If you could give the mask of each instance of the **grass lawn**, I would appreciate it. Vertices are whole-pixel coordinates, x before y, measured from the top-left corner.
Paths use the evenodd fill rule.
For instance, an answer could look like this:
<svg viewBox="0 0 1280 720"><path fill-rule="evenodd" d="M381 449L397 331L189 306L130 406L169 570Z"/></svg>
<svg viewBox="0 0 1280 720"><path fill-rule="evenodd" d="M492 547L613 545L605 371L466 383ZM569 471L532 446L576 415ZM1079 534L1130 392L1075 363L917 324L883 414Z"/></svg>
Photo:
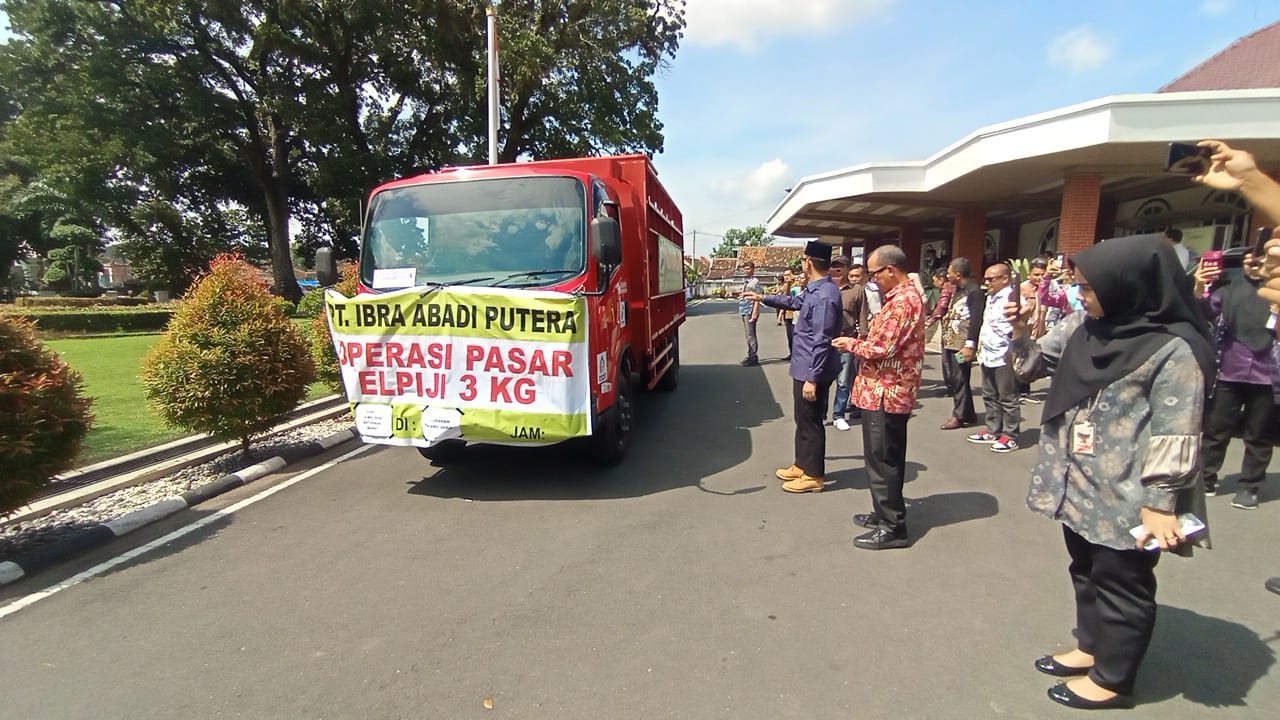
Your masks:
<svg viewBox="0 0 1280 720"><path fill-rule="evenodd" d="M95 415L94 425L87 435L82 453L76 464L82 466L150 447L189 434L180 430L167 427L147 405L139 376L142 359L147 350L161 338L160 334L48 339L45 343L84 377L84 393L94 399L91 412ZM307 400L329 394L327 388L317 382L309 388Z"/></svg>

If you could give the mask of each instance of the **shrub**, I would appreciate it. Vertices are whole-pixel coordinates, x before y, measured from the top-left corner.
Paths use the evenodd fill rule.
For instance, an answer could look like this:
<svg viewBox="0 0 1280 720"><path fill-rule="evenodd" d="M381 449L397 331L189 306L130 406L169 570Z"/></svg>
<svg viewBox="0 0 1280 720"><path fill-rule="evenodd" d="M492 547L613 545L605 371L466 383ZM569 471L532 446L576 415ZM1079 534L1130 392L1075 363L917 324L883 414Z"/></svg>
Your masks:
<svg viewBox="0 0 1280 720"><path fill-rule="evenodd" d="M274 303L284 315L287 318L295 316L297 311L297 307L295 303L285 298L279 297L274 297Z"/></svg>
<svg viewBox="0 0 1280 720"><path fill-rule="evenodd" d="M246 453L252 436L267 430L302 401L316 372L305 341L257 276L256 270L239 255L219 255L211 264L209 272L197 280L180 305L163 337L143 360L142 379L148 400L167 424L187 430L209 433L223 440L239 440Z"/></svg>
<svg viewBox="0 0 1280 720"><path fill-rule="evenodd" d="M20 318L0 316L0 517L7 515L33 498L56 474L72 467L93 419L89 412L91 401L81 396L82 378L37 339L32 324Z"/></svg>
<svg viewBox="0 0 1280 720"><path fill-rule="evenodd" d="M304 295L299 302L297 306L297 315L306 318L316 318L324 315L325 309L324 296L325 288L315 288Z"/></svg>
<svg viewBox="0 0 1280 720"><path fill-rule="evenodd" d="M111 310L101 308L85 310L19 310L0 314L22 318L35 324L42 335L52 333L83 333L106 334L128 332L159 332L167 325L174 311L170 309L158 310L145 309L135 310Z"/></svg>
<svg viewBox="0 0 1280 720"><path fill-rule="evenodd" d="M334 393L345 394L345 389L342 379L339 362L324 307L322 294L321 313L311 322L310 342L311 356L316 366L316 379L325 383ZM343 268L343 277L333 289L346 297L354 297L358 292L358 265L349 265ZM303 298L303 302L307 301L308 296Z"/></svg>

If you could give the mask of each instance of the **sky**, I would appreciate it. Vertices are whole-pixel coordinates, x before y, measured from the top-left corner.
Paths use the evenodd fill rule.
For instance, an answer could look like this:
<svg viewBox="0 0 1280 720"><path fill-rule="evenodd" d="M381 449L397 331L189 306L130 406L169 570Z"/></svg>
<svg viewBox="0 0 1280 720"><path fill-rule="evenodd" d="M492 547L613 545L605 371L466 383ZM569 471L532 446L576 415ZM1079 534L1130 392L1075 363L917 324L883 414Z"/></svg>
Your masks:
<svg viewBox="0 0 1280 720"><path fill-rule="evenodd" d="M727 228L764 224L789 189L802 178L864 163L924 160L982 127L1107 96L1155 91L1247 34L1280 20L1280 0L1073 0L1069 2L993 0L686 0L688 25L677 56L656 80L665 141L663 151L653 158L661 180L683 212L688 254L709 255Z"/></svg>
<svg viewBox="0 0 1280 720"><path fill-rule="evenodd" d="M665 147L654 159L660 178L683 213L687 252L708 255L727 228L764 224L789 188L805 177L865 163L923 160L982 127L1111 95L1153 92L1252 31L1280 21L1279 0L765 0L686 0L686 31L678 53L656 79ZM0 15L0 42L8 20Z"/></svg>

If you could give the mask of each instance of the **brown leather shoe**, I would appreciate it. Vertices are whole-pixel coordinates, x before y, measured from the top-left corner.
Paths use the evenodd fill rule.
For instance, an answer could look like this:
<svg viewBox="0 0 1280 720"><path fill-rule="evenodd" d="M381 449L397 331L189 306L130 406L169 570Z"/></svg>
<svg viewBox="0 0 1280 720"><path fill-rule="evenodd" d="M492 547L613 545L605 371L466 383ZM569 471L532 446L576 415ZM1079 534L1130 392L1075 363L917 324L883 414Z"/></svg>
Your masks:
<svg viewBox="0 0 1280 720"><path fill-rule="evenodd" d="M793 493L819 492L823 489L824 483L823 478L819 477L812 477L807 475L803 475L799 478L782 483L782 490Z"/></svg>
<svg viewBox="0 0 1280 720"><path fill-rule="evenodd" d="M776 471L776 476L783 481L788 481L797 480L804 476L803 470L794 464L786 468L781 468Z"/></svg>
<svg viewBox="0 0 1280 720"><path fill-rule="evenodd" d="M939 429L946 430L951 430L965 427L965 424L963 423L957 418L953 416L941 425Z"/></svg>

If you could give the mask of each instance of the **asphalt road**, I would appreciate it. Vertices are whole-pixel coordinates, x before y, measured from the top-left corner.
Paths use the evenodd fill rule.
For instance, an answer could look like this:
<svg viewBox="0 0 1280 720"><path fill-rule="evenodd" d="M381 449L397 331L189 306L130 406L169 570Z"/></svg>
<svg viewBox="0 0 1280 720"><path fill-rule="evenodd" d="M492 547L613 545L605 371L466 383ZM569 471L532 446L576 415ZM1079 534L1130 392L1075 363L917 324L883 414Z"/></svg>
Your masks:
<svg viewBox="0 0 1280 720"><path fill-rule="evenodd" d="M290 485L304 467L236 491L52 571L0 591L0 608L275 485L280 491L186 536L0 618L0 718L1057 718L1078 715L1045 699L1052 680L1031 668L1034 657L1070 647L1073 613L1059 526L1026 511L1023 501L1034 448L999 456L938 429L950 402L929 392L910 427L909 516L913 547L876 553L853 549L850 513L869 510L859 432L828 431L828 491L798 497L783 493L771 473L791 460L790 382L780 361L742 369L740 327L730 302L695 306L683 332L681 389L641 399L639 432L626 463L603 473L564 450L480 449L445 467L433 467L408 448L372 448ZM1215 549L1190 559L1166 558L1158 569L1162 607L1132 718L1274 718L1280 699L1275 653L1280 636L1280 598L1263 590L1263 579L1280 573L1280 491L1272 486L1255 512L1231 509L1228 497L1209 498ZM762 358L785 353L781 327L762 325ZM926 379L938 379L937 356L930 356ZM1240 448L1233 445L1227 468L1239 468ZM319 465L352 447L313 460Z"/></svg>

